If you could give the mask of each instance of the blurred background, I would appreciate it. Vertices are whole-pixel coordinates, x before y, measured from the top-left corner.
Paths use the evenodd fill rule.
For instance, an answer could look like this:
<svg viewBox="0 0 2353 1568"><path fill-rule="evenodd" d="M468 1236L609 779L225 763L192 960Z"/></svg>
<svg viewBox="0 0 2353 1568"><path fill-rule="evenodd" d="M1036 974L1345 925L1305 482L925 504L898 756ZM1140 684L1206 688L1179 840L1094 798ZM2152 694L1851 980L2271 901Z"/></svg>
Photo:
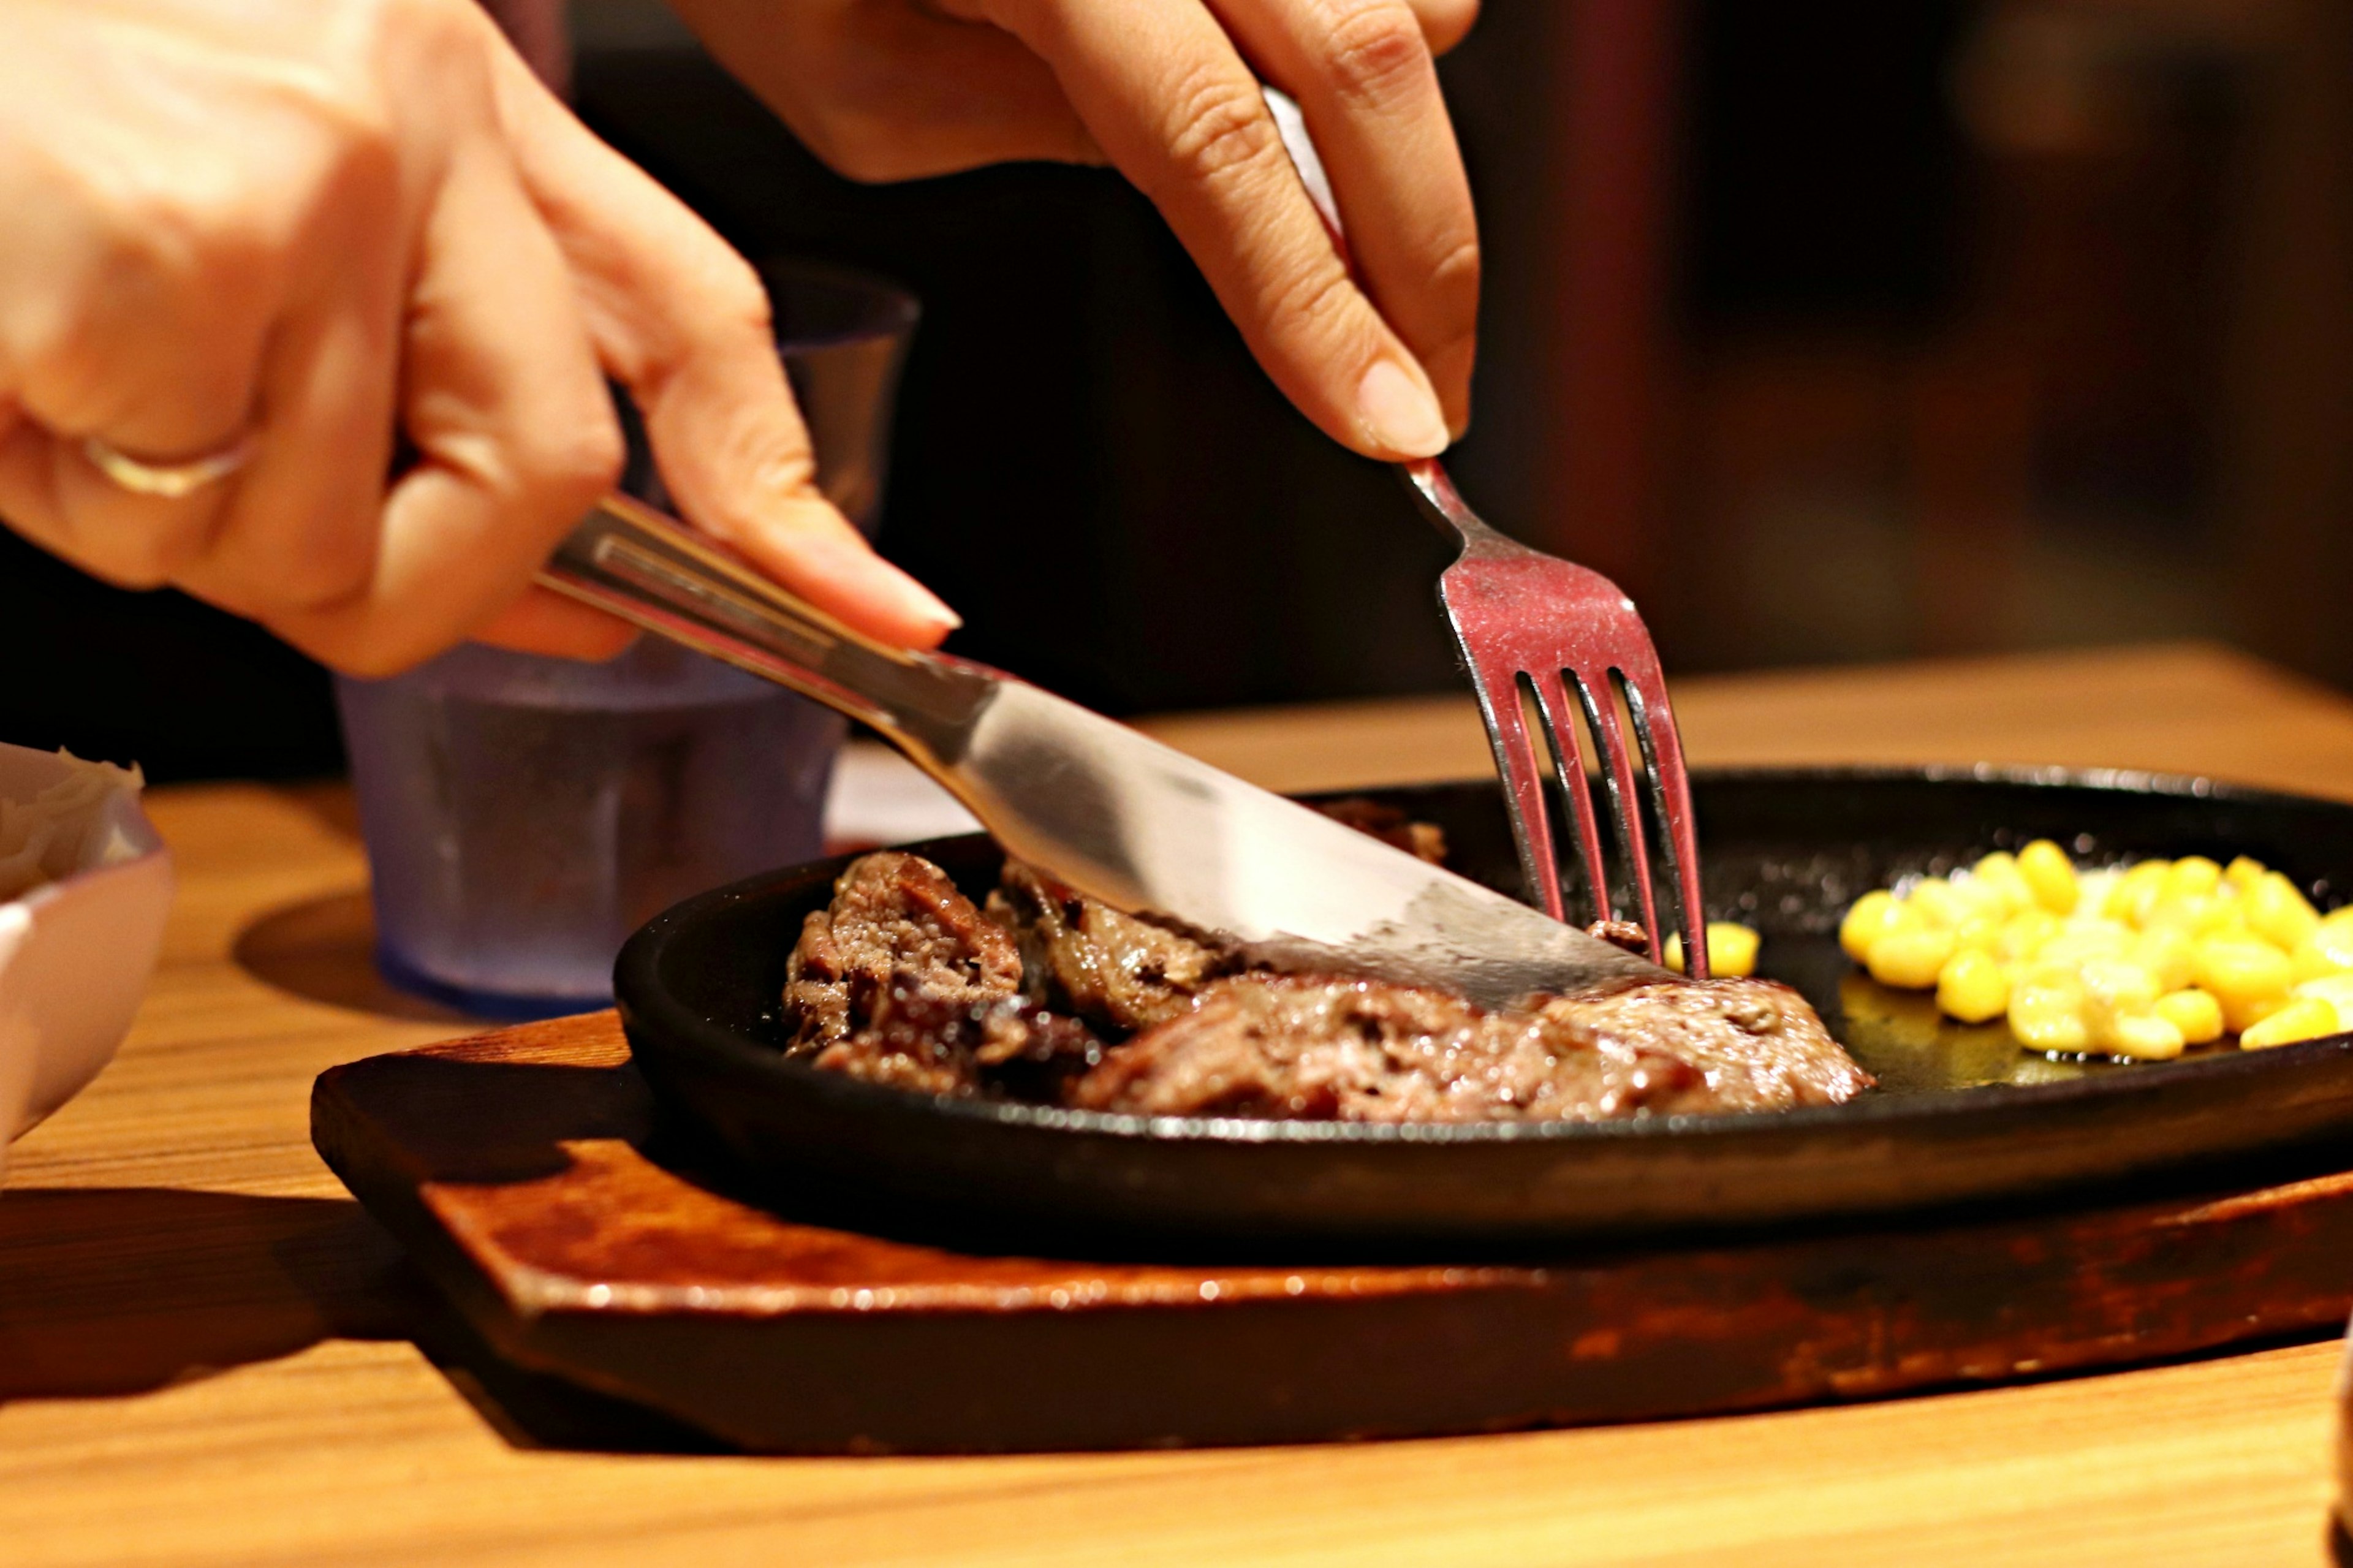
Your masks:
<svg viewBox="0 0 2353 1568"><path fill-rule="evenodd" d="M1489 0L1478 30L1441 68L1480 196L1488 268L1476 426L1454 461L1464 489L1497 524L1615 575L1644 606L1672 672L1880 659L2193 636L2221 637L2337 684L2353 678L2353 5L2311 0ZM575 0L572 96L586 118L756 257L789 253L866 268L912 286L925 305L902 395L881 543L966 615L955 647L1116 712L1451 689L1457 682L1430 591L1444 554L1388 473L1333 448L1279 399L1149 206L1109 172L1028 166L873 188L828 174L650 0ZM0 737L145 763L155 778L329 773L342 765L324 677L261 635L174 595L124 595L88 582L8 537L0 550Z"/></svg>

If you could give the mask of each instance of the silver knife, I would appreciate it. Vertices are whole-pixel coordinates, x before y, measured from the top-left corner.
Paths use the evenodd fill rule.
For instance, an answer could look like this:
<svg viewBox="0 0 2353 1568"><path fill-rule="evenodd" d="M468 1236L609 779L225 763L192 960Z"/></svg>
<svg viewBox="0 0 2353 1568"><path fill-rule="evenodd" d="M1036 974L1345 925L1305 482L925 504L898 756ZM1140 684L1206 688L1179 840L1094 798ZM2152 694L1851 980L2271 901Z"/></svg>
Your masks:
<svg viewBox="0 0 2353 1568"><path fill-rule="evenodd" d="M543 584L818 700L871 727L963 803L1010 855L1115 908L1234 943L1251 958L1291 972L1338 973L1451 988L1498 1006L1530 992L1559 992L1662 977L1667 972L1519 902L1219 771L1113 721L991 668L960 658L891 647L864 637L800 600L723 546L639 503L614 495L574 530L538 575Z"/></svg>

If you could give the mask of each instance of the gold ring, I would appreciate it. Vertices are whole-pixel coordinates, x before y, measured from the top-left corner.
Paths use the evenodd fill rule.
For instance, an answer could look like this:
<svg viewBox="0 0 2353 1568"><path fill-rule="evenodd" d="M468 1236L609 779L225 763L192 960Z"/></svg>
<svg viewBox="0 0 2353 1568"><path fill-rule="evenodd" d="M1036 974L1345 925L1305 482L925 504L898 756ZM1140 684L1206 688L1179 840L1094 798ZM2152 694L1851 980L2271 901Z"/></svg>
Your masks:
<svg viewBox="0 0 2353 1568"><path fill-rule="evenodd" d="M163 463L132 458L95 435L84 438L81 450L91 465L114 486L136 494L170 500L182 499L239 470L250 461L258 444L249 433L218 451L183 461Z"/></svg>

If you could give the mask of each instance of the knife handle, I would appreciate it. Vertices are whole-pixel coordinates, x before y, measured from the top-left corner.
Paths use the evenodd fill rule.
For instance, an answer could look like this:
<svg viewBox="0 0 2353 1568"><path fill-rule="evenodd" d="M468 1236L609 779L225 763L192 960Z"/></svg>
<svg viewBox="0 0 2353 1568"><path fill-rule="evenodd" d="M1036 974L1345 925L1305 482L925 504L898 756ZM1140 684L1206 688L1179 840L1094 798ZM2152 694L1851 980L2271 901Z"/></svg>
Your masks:
<svg viewBox="0 0 2353 1568"><path fill-rule="evenodd" d="M884 645L849 627L790 593L726 546L627 496L612 494L602 500L557 547L536 577L541 584L813 699L880 731L920 762L953 762L996 684L994 673L955 659Z"/></svg>

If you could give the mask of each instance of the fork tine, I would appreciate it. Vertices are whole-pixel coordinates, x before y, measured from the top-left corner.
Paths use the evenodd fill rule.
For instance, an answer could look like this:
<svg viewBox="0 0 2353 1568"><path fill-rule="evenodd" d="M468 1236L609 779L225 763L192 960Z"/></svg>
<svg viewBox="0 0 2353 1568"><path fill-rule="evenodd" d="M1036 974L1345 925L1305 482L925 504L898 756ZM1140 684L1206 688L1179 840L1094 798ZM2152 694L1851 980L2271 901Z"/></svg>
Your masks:
<svg viewBox="0 0 2353 1568"><path fill-rule="evenodd" d="M1591 919L1603 922L1614 917L1598 822L1562 678L1557 670L1541 670L1524 674L1535 692L1546 737L1554 760L1556 781L1577 840L1590 894Z"/></svg>
<svg viewBox="0 0 2353 1568"><path fill-rule="evenodd" d="M1646 768L1652 807L1661 825L1662 848L1675 894L1677 925L1682 936L1687 974L1695 979L1708 978L1704 920L1688 775L1663 679L1653 657L1641 669L1619 671Z"/></svg>
<svg viewBox="0 0 2353 1568"><path fill-rule="evenodd" d="M1588 679L1581 670L1566 672L1577 689L1602 757L1603 771L1612 807L1613 822L1654 963L1663 963L1663 936L1657 924L1647 845L1632 770L1631 754L1616 710L1616 689L1605 677L1599 682Z"/></svg>
<svg viewBox="0 0 2353 1568"><path fill-rule="evenodd" d="M1538 754L1526 729L1517 675L1508 663L1500 663L1492 670L1477 658L1466 638L1462 647L1505 795L1505 802L1529 897L1556 920L1566 919L1556 848L1546 811Z"/></svg>

